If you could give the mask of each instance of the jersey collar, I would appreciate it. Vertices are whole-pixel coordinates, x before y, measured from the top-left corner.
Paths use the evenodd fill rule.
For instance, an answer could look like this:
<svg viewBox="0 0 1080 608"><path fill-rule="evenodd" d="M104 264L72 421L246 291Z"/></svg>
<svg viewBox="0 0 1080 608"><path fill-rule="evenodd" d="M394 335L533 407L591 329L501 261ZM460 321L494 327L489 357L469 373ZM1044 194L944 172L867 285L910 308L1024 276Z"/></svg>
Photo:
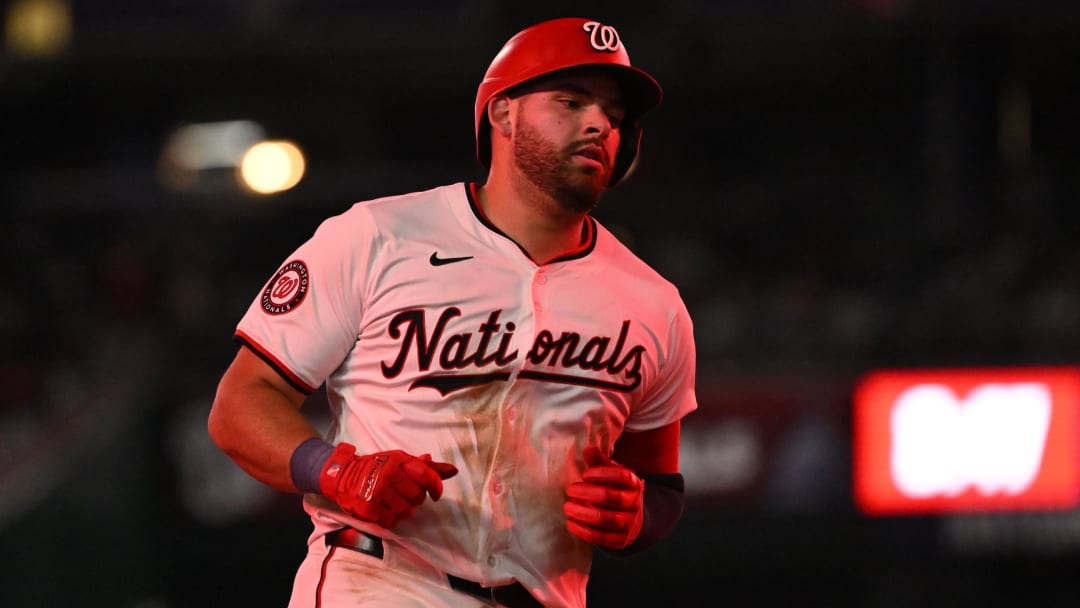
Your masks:
<svg viewBox="0 0 1080 608"><path fill-rule="evenodd" d="M550 260L547 264L558 263L581 258L586 256L596 247L597 233L595 219L591 216L586 216L582 229L582 237L580 245ZM476 193L479 186L478 182L467 182L466 187L466 194L471 208L478 221L490 230L512 241L528 257L532 259L524 248L498 228L487 218L477 203L477 197Z"/></svg>

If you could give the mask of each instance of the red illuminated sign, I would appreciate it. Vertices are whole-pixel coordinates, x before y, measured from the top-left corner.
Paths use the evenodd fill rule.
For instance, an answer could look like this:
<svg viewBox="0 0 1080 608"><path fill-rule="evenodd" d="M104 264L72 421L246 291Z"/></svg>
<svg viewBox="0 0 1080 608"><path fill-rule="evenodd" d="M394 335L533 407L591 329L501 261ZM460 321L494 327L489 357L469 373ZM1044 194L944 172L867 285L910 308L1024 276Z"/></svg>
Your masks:
<svg viewBox="0 0 1080 608"><path fill-rule="evenodd" d="M854 392L854 495L859 510L868 515L930 514L952 512L1072 509L1080 502L1080 368L1042 367L875 371L862 379Z"/></svg>

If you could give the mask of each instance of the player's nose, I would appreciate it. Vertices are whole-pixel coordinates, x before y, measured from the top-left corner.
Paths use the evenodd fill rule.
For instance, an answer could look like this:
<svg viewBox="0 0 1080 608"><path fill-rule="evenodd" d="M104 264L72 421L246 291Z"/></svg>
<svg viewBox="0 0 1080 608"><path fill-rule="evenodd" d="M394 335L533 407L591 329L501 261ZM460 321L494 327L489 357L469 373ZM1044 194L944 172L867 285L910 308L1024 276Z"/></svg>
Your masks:
<svg viewBox="0 0 1080 608"><path fill-rule="evenodd" d="M612 118L604 108L599 103L592 103L586 108L584 121L587 132L591 134L598 133L606 137L616 126Z"/></svg>

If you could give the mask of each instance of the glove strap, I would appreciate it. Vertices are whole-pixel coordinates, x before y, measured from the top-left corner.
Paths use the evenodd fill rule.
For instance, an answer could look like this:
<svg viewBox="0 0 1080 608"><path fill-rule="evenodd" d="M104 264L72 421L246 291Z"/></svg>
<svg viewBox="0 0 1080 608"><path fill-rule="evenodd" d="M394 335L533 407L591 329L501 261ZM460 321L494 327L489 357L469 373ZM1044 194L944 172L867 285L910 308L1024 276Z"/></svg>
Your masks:
<svg viewBox="0 0 1080 608"><path fill-rule="evenodd" d="M327 497L337 501L337 489L346 466L355 456L356 448L352 444L341 442L333 451L321 470L319 478L319 487L322 494Z"/></svg>

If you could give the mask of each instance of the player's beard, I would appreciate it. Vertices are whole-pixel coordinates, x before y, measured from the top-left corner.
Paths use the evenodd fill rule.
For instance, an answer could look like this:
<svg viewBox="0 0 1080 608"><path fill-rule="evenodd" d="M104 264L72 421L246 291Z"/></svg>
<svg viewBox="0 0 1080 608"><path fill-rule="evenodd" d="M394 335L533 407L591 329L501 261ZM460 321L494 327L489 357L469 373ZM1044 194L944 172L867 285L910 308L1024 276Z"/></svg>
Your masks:
<svg viewBox="0 0 1080 608"><path fill-rule="evenodd" d="M517 125L517 136L514 141L514 162L528 180L567 210L584 214L595 208L603 193L610 174L610 169L589 173L584 172L574 163L572 151L561 149L544 139L539 131L520 119Z"/></svg>

